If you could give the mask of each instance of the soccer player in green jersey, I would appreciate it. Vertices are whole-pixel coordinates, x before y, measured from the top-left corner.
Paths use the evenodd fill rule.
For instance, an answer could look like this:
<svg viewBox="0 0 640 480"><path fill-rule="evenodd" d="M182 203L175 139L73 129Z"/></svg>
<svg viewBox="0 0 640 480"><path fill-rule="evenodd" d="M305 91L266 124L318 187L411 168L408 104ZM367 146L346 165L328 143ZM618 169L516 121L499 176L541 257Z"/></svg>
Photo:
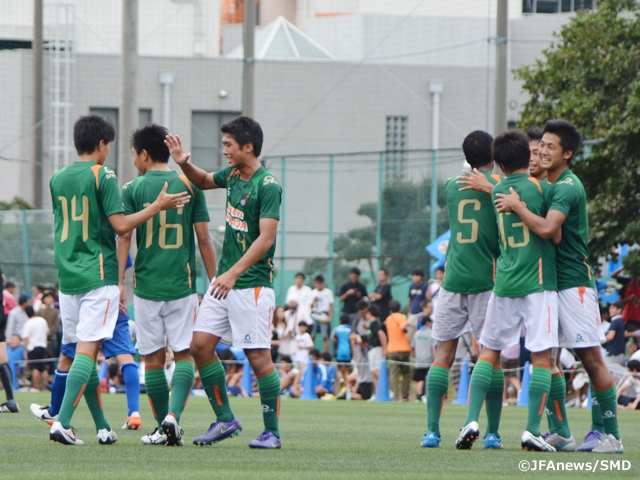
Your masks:
<svg viewBox="0 0 640 480"><path fill-rule="evenodd" d="M136 328L137 348L145 363L145 383L147 393L158 428L141 438L143 444L179 446L184 445L179 421L193 385L195 368L193 358L189 350L199 304L196 289L195 236L209 279L214 278L216 269L215 252L208 228L209 217L204 193L168 166L170 152L164 141L168 131L162 126L151 124L134 131L131 142L133 161L141 176L123 186L122 195L125 214L132 214L142 210L155 199L166 183L171 192L187 192L193 199L182 209L161 212L137 228L137 252L134 268L134 306L136 314ZM120 256L120 285L124 278L124 267L131 242L131 233L118 236L118 252ZM171 399L164 368L167 339L174 353L175 367L171 382Z"/></svg>
<svg viewBox="0 0 640 480"><path fill-rule="evenodd" d="M497 218L500 246L500 255L497 262L496 281L488 305L484 327L480 339L483 348L471 376L467 418L456 442L457 449L470 449L473 443L479 436L478 416L493 381L494 368L502 350L519 342L522 324L526 327L525 346L532 352L533 370L530 383L527 427L522 436L522 449L553 452L554 448L546 443L540 435L540 420L545 407L551 384L550 350L558 345L555 247L552 242L532 233L516 214L499 212ZM551 186L528 175L530 154L528 138L520 131L511 130L500 134L493 142L493 157L508 177L493 187L492 198L496 199L497 195L515 189L521 192L521 199L534 212L545 215L551 202Z"/></svg>
<svg viewBox="0 0 640 480"><path fill-rule="evenodd" d="M496 260L499 254L498 237L494 205L489 195L471 190L459 190L456 177L447 182L445 188L451 233L446 260L446 272L440 291L432 334L433 338L438 341L436 356L427 378L427 432L424 436L421 445L426 448L437 448L441 440L439 422L449 384L449 372L454 360L459 337L467 331L470 322L478 338L482 331L488 302L494 283ZM492 135L482 131L474 131L467 136L462 145L467 162L490 182L495 185L500 179L497 175L492 175L493 163L491 151ZM486 448L502 448L497 432L501 413L504 376L499 365L494 372L493 387L487 399L487 414L489 418L489 432L485 438Z"/></svg>
<svg viewBox="0 0 640 480"><path fill-rule="evenodd" d="M588 243L588 216L585 190L580 180L570 169L575 153L581 144L581 134L571 123L561 120L551 120L545 125L541 145L542 166L548 171L548 180L553 186L553 199L548 213L544 216L531 211L518 198L520 192L516 189L508 195L503 196L498 204L502 210L516 212L528 228L542 236L554 235L561 231L562 239L558 246L557 267L558 284L560 343L565 347L574 349L590 378L594 392L591 430L578 450L600 453L623 453L623 448L618 427L615 382L602 357L600 346L601 340L599 331L601 323L599 311L598 296L589 260ZM558 445L560 450L575 450L575 444L566 421L566 415L560 418L562 411L558 409L558 432L547 440ZM563 408L565 391L564 375L556 374L548 408L553 411L555 405Z"/></svg>
<svg viewBox="0 0 640 480"><path fill-rule="evenodd" d="M109 121L97 115L81 117L74 125L74 142L78 155L78 161L56 173L50 181L54 215L54 249L59 278L61 321L63 329L63 344L77 343L75 358L69 369L64 397L57 421L51 426L50 439L64 444L83 445L83 441L77 438L70 424L74 412L84 394L96 426L98 441L102 444L112 444L118 439L103 415L98 375L95 360L102 341L112 338L117 319L120 294L118 286L118 263L115 234L123 235L163 210L183 207L190 199L186 193L168 195L166 184L155 201L141 212L125 217L115 172L103 166L115 136L115 129Z"/></svg>
<svg viewBox="0 0 640 480"><path fill-rule="evenodd" d="M165 139L172 156L189 179L200 189L226 188L226 226L222 254L216 279L212 282L210 292L204 297L196 322L191 348L204 387L217 418L206 433L193 440L197 445L209 445L238 434L243 428L232 412L227 395L224 369L216 354L216 346L221 339L231 340L234 346L243 348L256 376L260 394L265 431L249 444L250 448L281 448L279 427L280 381L270 354L271 335L270 331L275 305L272 274L276 232L280 213L281 188L275 176L258 161L263 141L263 133L259 124L250 117L241 116L221 126L223 151L229 166L212 174L208 173L189 162L190 154L185 152L179 137L170 135Z"/></svg>

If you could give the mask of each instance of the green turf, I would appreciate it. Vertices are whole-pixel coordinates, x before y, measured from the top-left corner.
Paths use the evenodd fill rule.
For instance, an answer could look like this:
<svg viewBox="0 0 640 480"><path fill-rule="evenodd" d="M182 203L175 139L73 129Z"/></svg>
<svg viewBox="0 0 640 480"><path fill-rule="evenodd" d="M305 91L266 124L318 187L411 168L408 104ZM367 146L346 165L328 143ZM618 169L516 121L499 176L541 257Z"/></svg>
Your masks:
<svg viewBox="0 0 640 480"><path fill-rule="evenodd" d="M349 478L377 479L398 478L428 478L465 479L518 477L571 478L582 477L601 478L607 474L617 477L638 477L640 470L640 412L622 410L619 415L625 448L624 455L608 456L574 453L547 454L523 452L520 448L519 439L526 420L526 408L508 407L503 410L501 431L505 449L501 451L485 451L480 440L472 451L457 451L453 444L465 415L466 407L445 405L442 423L443 440L439 449L423 449L418 445L425 430L425 405L412 403L330 402L283 399L281 413L282 451L258 451L249 449L246 444L261 432L262 422L259 401L255 399L232 399L232 407L245 428L239 436L210 447L197 447L191 444L193 438L203 433L214 418L206 398L192 396L182 418L186 446L182 448L141 445L139 436L154 429L146 395L141 398L143 428L141 432L120 430L126 415L125 395L103 395L107 417L120 437L116 445L98 446L88 408L82 401L73 420L78 436L87 443L82 447L63 446L49 441L47 425L34 419L29 412L29 403L48 403L48 394L18 394L21 414L0 414L0 477L22 480L32 478L99 479L176 478L242 478L276 479ZM631 462L631 471L583 473L550 471L521 473L518 468L519 461L536 459L593 463L597 460L627 460ZM569 416L575 439L585 434L590 424L590 411L569 409ZM486 424L484 412L480 424L482 429Z"/></svg>

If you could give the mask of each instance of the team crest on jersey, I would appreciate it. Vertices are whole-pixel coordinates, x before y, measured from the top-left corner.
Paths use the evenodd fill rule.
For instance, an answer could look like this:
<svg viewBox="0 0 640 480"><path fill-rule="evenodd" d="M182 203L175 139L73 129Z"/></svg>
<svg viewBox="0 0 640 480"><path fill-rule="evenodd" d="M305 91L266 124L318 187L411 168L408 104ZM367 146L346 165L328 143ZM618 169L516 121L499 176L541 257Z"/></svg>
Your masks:
<svg viewBox="0 0 640 480"><path fill-rule="evenodd" d="M240 204L243 208L248 202L250 198L251 194L245 194L241 197Z"/></svg>
<svg viewBox="0 0 640 480"><path fill-rule="evenodd" d="M114 178L116 178L116 175L114 171L107 167L104 167L104 169L106 176L107 179Z"/></svg>
<svg viewBox="0 0 640 480"><path fill-rule="evenodd" d="M275 178L273 176L269 175L264 178L263 185L273 184L277 183Z"/></svg>
<svg viewBox="0 0 640 480"><path fill-rule="evenodd" d="M564 184L573 185L573 181L571 177L568 177L563 180L556 183L559 184Z"/></svg>

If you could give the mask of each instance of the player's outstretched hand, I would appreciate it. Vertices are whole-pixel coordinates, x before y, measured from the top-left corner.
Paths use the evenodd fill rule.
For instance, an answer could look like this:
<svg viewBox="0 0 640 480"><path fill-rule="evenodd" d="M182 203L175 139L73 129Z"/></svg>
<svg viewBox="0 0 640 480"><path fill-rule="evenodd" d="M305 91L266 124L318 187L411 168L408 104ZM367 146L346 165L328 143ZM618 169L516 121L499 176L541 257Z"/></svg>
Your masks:
<svg viewBox="0 0 640 480"><path fill-rule="evenodd" d="M456 183L460 185L465 185L459 189L459 191L474 190L491 194L493 186L481 172L474 168L473 171L463 170L463 174L458 177Z"/></svg>
<svg viewBox="0 0 640 480"><path fill-rule="evenodd" d="M169 149L171 156L176 163L180 165L186 163L189 159L191 157L191 153L186 153L179 135L168 134L165 138L164 144L165 143Z"/></svg>
<svg viewBox="0 0 640 480"><path fill-rule="evenodd" d="M517 206L520 202L520 198L517 192L510 186L510 194L505 194L497 193L495 203L498 212L512 212Z"/></svg>
<svg viewBox="0 0 640 480"><path fill-rule="evenodd" d="M190 202L190 197L189 192L184 191L176 194L167 194L168 183L165 182L162 190L156 200L161 210L179 209L183 207Z"/></svg>
<svg viewBox="0 0 640 480"><path fill-rule="evenodd" d="M236 283L237 277L229 271L217 277L212 281L211 286L210 294L214 296L217 299L225 299L230 291Z"/></svg>

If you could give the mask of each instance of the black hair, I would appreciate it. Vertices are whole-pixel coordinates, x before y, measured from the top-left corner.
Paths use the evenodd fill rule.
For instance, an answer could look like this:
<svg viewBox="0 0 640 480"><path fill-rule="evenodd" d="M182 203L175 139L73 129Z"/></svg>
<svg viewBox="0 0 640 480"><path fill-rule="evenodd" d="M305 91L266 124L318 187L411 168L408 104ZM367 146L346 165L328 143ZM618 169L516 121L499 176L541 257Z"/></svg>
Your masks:
<svg viewBox="0 0 640 480"><path fill-rule="evenodd" d="M367 300L361 299L355 305L356 310L360 310L367 309L369 305L369 303Z"/></svg>
<svg viewBox="0 0 640 480"><path fill-rule="evenodd" d="M368 312L372 315L377 318L380 318L381 314L380 308L376 305L371 304L368 308Z"/></svg>
<svg viewBox="0 0 640 480"><path fill-rule="evenodd" d="M115 138L116 132L114 125L106 118L96 114L91 114L79 118L74 125L74 145L78 155L89 154L93 153L98 146L101 140L106 144L112 143Z"/></svg>
<svg viewBox="0 0 640 480"><path fill-rule="evenodd" d="M424 275L425 275L423 270L419 268L415 268L411 273L412 277L414 275L422 276L424 279Z"/></svg>
<svg viewBox="0 0 640 480"><path fill-rule="evenodd" d="M636 360L630 360L627 364L627 368L632 371L635 371L640 372L640 361Z"/></svg>
<svg viewBox="0 0 640 480"><path fill-rule="evenodd" d="M342 313L340 317L340 323L344 325L347 324L349 324L351 322L351 318L350 314L346 313Z"/></svg>
<svg viewBox="0 0 640 480"><path fill-rule="evenodd" d="M557 135L560 139L560 143L563 151L563 153L571 150L572 154L568 161L568 166L572 165L576 153L579 148L582 141L582 136L579 130L574 125L567 121L558 119L556 120L551 120L546 123L542 134L549 133Z"/></svg>
<svg viewBox="0 0 640 480"><path fill-rule="evenodd" d="M320 274L319 274L315 276L314 279L315 282L319 282L324 283L325 281L324 276Z"/></svg>
<svg viewBox="0 0 640 480"><path fill-rule="evenodd" d="M389 301L388 306L390 310L392 313L396 313L400 311L401 307L401 305L399 301L394 299Z"/></svg>
<svg viewBox="0 0 640 480"><path fill-rule="evenodd" d="M315 349L310 350L309 355L319 359L320 358L322 358L322 356L321 352L317 349L313 348Z"/></svg>
<svg viewBox="0 0 640 480"><path fill-rule="evenodd" d="M48 289L43 292L42 300L43 299L48 296L50 296L55 299L55 293L53 290L49 289Z"/></svg>
<svg viewBox="0 0 640 480"><path fill-rule="evenodd" d="M305 321L303 320L298 323L298 327L303 326L308 328L311 325Z"/></svg>
<svg viewBox="0 0 640 480"><path fill-rule="evenodd" d="M436 268L435 271L440 271L445 272L445 268L444 266L440 266Z"/></svg>
<svg viewBox="0 0 640 480"><path fill-rule="evenodd" d="M11 288L15 288L15 283L11 281L7 281L4 286L5 289Z"/></svg>
<svg viewBox="0 0 640 480"><path fill-rule="evenodd" d="M506 174L516 170L528 168L530 159L529 139L521 130L507 130L496 137L493 143L492 152L495 160Z"/></svg>
<svg viewBox="0 0 640 480"><path fill-rule="evenodd" d="M109 374L110 378L114 378L118 376L119 374L119 367L117 363L110 363L108 369Z"/></svg>
<svg viewBox="0 0 640 480"><path fill-rule="evenodd" d="M608 304L610 305L608 306L614 306L619 309L624 309L624 304L622 302L618 301Z"/></svg>
<svg viewBox="0 0 640 480"><path fill-rule="evenodd" d="M538 127L534 126L527 130L526 134L529 139L530 142L536 141L540 141L542 138L543 134L543 130Z"/></svg>
<svg viewBox="0 0 640 480"><path fill-rule="evenodd" d="M145 149L154 162L168 163L170 155L169 149L164 141L169 132L165 127L154 123L151 123L137 129L132 134L130 143L132 147L138 155Z"/></svg>
<svg viewBox="0 0 640 480"><path fill-rule="evenodd" d="M292 362L292 361L291 357L287 356L281 356L280 359L280 363L287 363L291 364Z"/></svg>
<svg viewBox="0 0 640 480"><path fill-rule="evenodd" d="M225 361L229 361L236 360L235 356L231 350L232 349L226 349L221 351L218 355L219 359Z"/></svg>
<svg viewBox="0 0 640 480"><path fill-rule="evenodd" d="M32 306L26 306L24 310L27 316L30 318L35 316L35 312Z"/></svg>
<svg viewBox="0 0 640 480"><path fill-rule="evenodd" d="M324 361L330 362L332 358L331 359L331 355L327 352L323 352L321 356Z"/></svg>
<svg viewBox="0 0 640 480"><path fill-rule="evenodd" d="M494 138L488 133L480 130L476 130L467 135L463 142L462 146L465 157L467 161L472 168L478 168L490 164L492 159L491 144Z"/></svg>
<svg viewBox="0 0 640 480"><path fill-rule="evenodd" d="M36 284L35 287L37 289L41 292L43 292L48 288L41 284Z"/></svg>
<svg viewBox="0 0 640 480"><path fill-rule="evenodd" d="M384 272L388 277L389 273L388 270L385 268L381 268L377 271L381 271Z"/></svg>
<svg viewBox="0 0 640 480"><path fill-rule="evenodd" d="M244 116L239 116L222 125L220 129L221 132L230 136L242 147L250 142L253 146L253 152L256 158L260 156L263 143L263 132L259 123L250 117Z"/></svg>
<svg viewBox="0 0 640 480"><path fill-rule="evenodd" d="M433 322L432 318L429 316L423 316L422 321L421 319L421 323L424 327L427 323L428 322Z"/></svg>
<svg viewBox="0 0 640 480"><path fill-rule="evenodd" d="M302 277L304 281L305 278L306 280L306 275L302 272L297 272L299 273L296 273L295 277Z"/></svg>
<svg viewBox="0 0 640 480"><path fill-rule="evenodd" d="M353 274L361 275L361 272L359 268L357 267L353 267L350 271L350 272L348 273Z"/></svg>

